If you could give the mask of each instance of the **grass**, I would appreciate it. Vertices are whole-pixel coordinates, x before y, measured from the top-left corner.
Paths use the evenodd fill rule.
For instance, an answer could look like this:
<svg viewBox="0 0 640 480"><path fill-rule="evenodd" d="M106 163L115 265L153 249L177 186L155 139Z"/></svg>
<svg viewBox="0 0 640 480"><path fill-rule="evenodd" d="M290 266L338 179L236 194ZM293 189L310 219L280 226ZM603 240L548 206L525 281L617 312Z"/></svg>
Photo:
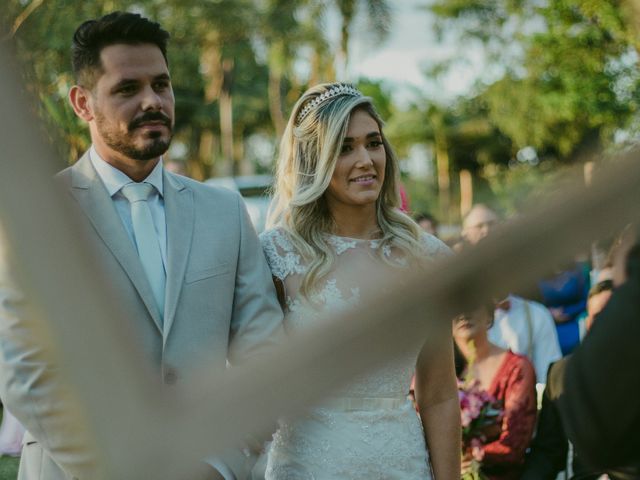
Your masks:
<svg viewBox="0 0 640 480"><path fill-rule="evenodd" d="M17 480L18 469L20 458L10 457L6 456L2 456L0 459L0 480ZM0 409L0 420L2 417L3 409Z"/></svg>
<svg viewBox="0 0 640 480"><path fill-rule="evenodd" d="M0 480L16 480L18 472L18 468L20 460L21 459L17 458L4 456L0 458Z"/></svg>

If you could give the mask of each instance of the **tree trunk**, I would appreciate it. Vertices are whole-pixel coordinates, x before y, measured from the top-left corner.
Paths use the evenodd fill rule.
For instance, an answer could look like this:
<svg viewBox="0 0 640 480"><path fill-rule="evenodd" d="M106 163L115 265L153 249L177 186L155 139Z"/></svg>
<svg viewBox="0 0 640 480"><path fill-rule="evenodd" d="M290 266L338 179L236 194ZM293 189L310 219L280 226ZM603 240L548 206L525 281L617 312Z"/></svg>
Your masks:
<svg viewBox="0 0 640 480"><path fill-rule="evenodd" d="M196 161L191 160L188 164L188 172L190 177L201 181L211 175L211 172L206 170L210 170L214 155L215 139L215 135L212 129L205 129L200 134L198 149L198 155Z"/></svg>
<svg viewBox="0 0 640 480"><path fill-rule="evenodd" d="M438 182L438 189L440 209L446 222L450 223L451 219L450 218L451 194L450 187L449 163L448 147L446 139L442 134L436 133L436 159Z"/></svg>
<svg viewBox="0 0 640 480"><path fill-rule="evenodd" d="M223 77L223 81L219 99L220 115L220 123L222 150L222 163L219 169L219 173L224 176L232 175L233 171L234 157L233 120L232 85L232 76L234 65L233 59L224 59L222 63Z"/></svg>
<svg viewBox="0 0 640 480"><path fill-rule="evenodd" d="M203 49L200 60L202 72L205 79L204 94L204 103L209 104L220 100L220 96L224 79L224 75L220 48L218 48L218 39L215 31L212 31L206 39L207 44ZM198 146L198 157L189 161L189 175L198 180L210 175L219 175L219 166L214 161L218 147L218 138L212 127L205 127L200 133L200 138L196 142Z"/></svg>
<svg viewBox="0 0 640 480"><path fill-rule="evenodd" d="M336 81L336 72L335 67L328 57L317 50L314 50L310 62L311 64L309 81L309 85L315 85L321 83Z"/></svg>
<svg viewBox="0 0 640 480"><path fill-rule="evenodd" d="M626 15L631 29L634 34L634 46L637 53L640 54L640 3L636 0L624 0L622 4L623 11Z"/></svg>
<svg viewBox="0 0 640 480"><path fill-rule="evenodd" d="M274 69L269 69L269 79L268 90L270 115L274 126L277 138L281 138L285 130L286 123L282 109L281 86L281 81L282 77L281 72Z"/></svg>
<svg viewBox="0 0 640 480"><path fill-rule="evenodd" d="M349 52L350 29L354 19L356 5L355 4L355 0L340 0L338 4L341 16L340 46L336 61L338 67L336 67L338 78L346 78L348 68Z"/></svg>
<svg viewBox="0 0 640 480"><path fill-rule="evenodd" d="M460 215L463 219L467 213L471 210L473 203L473 188L472 177L471 173L467 170L462 170L459 172L460 182Z"/></svg>
<svg viewBox="0 0 640 480"><path fill-rule="evenodd" d="M235 150L234 175L253 175L255 172L253 163L248 161L245 157L244 132L241 126L238 127L234 133L235 141Z"/></svg>
<svg viewBox="0 0 640 480"><path fill-rule="evenodd" d="M276 42L271 45L269 53L269 72L268 95L270 115L275 129L277 138L281 138L284 132L286 123L282 109L282 103L281 86L285 63L284 52L284 45L280 42Z"/></svg>

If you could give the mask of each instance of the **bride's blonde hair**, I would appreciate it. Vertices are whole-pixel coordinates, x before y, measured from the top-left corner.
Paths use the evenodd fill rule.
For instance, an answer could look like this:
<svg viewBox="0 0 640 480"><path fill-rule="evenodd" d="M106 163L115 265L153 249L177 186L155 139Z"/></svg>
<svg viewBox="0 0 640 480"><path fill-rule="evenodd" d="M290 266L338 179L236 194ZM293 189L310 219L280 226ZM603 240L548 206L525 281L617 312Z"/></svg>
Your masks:
<svg viewBox="0 0 640 480"><path fill-rule="evenodd" d="M386 154L385 176L379 197L376 202L377 221L381 232L377 254L384 262L394 265L394 261L383 254L390 246L400 250L407 256L418 259L423 256L420 227L398 209L399 197L397 187L399 179L398 164L392 149L382 131L383 122L374 107L371 98L363 96L353 89L351 93L335 94L337 88L354 88L342 83L329 83L315 86L306 91L294 106L281 141L277 159L273 201L268 215L267 226L283 228L289 235L295 247L310 265L303 278L299 293L308 298L319 279L328 274L335 260L335 255L326 234L334 231L335 225L328 208L324 194L329 186L346 134L351 113L355 110L362 110L368 113L378 124ZM329 99L318 99L323 94Z"/></svg>

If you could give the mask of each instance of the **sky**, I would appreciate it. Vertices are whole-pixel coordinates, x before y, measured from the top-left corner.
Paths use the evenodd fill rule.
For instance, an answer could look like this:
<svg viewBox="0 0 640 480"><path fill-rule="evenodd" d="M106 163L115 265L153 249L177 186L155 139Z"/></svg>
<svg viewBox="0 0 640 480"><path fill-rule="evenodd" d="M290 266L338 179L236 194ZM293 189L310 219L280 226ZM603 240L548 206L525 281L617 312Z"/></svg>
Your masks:
<svg viewBox="0 0 640 480"><path fill-rule="evenodd" d="M448 100L471 91L476 80L484 75L485 65L481 47L438 42L433 29L433 18L425 7L429 0L396 0L389 2L392 8L393 22L390 35L382 45L372 46L372 41L361 21L355 25L352 34L350 61L347 75L351 81L361 76L383 80L393 87L394 100L404 103L416 98L417 91L431 98ZM447 75L438 80L428 80L424 72L429 65L448 58L459 59ZM335 18L330 24L337 25Z"/></svg>

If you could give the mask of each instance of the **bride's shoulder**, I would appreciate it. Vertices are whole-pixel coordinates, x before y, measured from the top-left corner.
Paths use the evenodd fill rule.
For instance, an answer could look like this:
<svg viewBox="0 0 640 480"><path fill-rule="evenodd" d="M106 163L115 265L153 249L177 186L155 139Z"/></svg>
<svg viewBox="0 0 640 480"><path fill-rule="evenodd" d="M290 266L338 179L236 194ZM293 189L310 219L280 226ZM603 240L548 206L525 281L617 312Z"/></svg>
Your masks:
<svg viewBox="0 0 640 480"><path fill-rule="evenodd" d="M278 227L263 231L259 236L262 247L273 275L283 280L289 275L303 272L304 270L301 257L294 246L288 233L285 229Z"/></svg>
<svg viewBox="0 0 640 480"><path fill-rule="evenodd" d="M422 231L421 235L420 242L423 248L425 255L430 258L437 259L435 258L445 257L453 255L452 251L446 244L436 237L432 235Z"/></svg>
<svg viewBox="0 0 640 480"><path fill-rule="evenodd" d="M286 230L280 227L276 227L264 231L259 235L260 241L264 250L275 248L277 251L288 252L294 251L294 247L289 235Z"/></svg>

